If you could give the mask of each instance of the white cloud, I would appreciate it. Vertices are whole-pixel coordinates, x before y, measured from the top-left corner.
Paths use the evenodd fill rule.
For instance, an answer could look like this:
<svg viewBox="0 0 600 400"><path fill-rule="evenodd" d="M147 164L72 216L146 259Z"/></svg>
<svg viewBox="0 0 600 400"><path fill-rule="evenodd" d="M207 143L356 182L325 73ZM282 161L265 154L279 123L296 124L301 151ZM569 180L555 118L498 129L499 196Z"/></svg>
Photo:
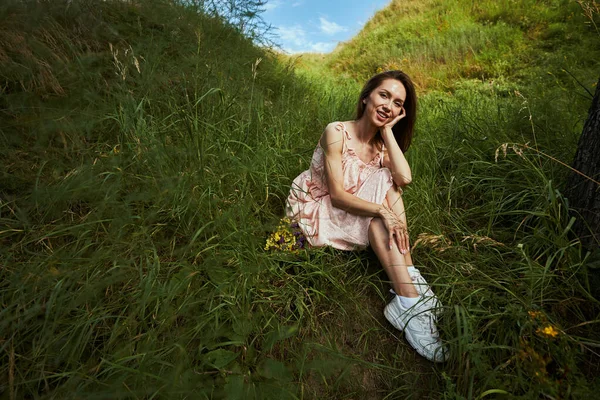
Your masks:
<svg viewBox="0 0 600 400"><path fill-rule="evenodd" d="M314 52L318 52L323 53L332 51L336 44L335 42L314 42L309 39L305 29L298 25L287 27L278 27L279 36L282 42L282 48L289 53Z"/></svg>
<svg viewBox="0 0 600 400"><path fill-rule="evenodd" d="M303 28L298 25L288 27L278 27L277 29L282 40L289 42L295 43L302 42L306 41L306 34Z"/></svg>
<svg viewBox="0 0 600 400"><path fill-rule="evenodd" d="M265 11L266 12L267 12L274 9L279 7L282 5L281 0L268 0L266 4L265 3L263 7Z"/></svg>
<svg viewBox="0 0 600 400"><path fill-rule="evenodd" d="M291 6L292 7L296 7L300 6L304 4L304 1L296 1L298 2L294 2Z"/></svg>
<svg viewBox="0 0 600 400"><path fill-rule="evenodd" d="M326 19L322 17L320 17L320 28L322 32L328 35L333 35L340 32L346 31L349 30L345 27L341 26L334 22L329 21Z"/></svg>

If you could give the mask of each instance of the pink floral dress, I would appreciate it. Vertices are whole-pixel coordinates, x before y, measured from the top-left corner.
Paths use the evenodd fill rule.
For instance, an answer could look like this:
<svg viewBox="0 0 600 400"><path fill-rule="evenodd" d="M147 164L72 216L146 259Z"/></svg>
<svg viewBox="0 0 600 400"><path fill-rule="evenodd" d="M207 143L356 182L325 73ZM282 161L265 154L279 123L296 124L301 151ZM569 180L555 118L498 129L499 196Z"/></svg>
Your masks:
<svg viewBox="0 0 600 400"><path fill-rule="evenodd" d="M369 245L368 230L372 217L359 216L345 211L332 205L326 180L324 166L325 154L319 143L313 153L310 169L302 173L294 179L287 201L286 213L289 218L297 222L312 246L324 246L328 245L341 250L352 250L358 248L363 248ZM383 151L379 152L370 162L364 163L354 151L352 138L348 133L344 124L340 122L336 124L336 129L343 131L344 140L342 154L342 166L345 191L367 201L379 204L383 203L389 189L393 186L393 182L390 171L382 165L383 157Z"/></svg>

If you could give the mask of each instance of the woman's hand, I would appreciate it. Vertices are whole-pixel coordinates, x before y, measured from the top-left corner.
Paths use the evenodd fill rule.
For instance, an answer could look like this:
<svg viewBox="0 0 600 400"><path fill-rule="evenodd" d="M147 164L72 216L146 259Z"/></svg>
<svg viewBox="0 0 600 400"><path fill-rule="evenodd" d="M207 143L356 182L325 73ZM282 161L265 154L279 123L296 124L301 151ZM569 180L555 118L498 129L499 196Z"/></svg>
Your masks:
<svg viewBox="0 0 600 400"><path fill-rule="evenodd" d="M392 129L398 122L406 116L406 111L404 107L402 107L398 115L380 128L380 133L384 143L386 150L384 153L383 166L390 169L395 184L399 187L403 187L411 183L412 177L410 168L401 148L395 137L395 135Z"/></svg>
<svg viewBox="0 0 600 400"><path fill-rule="evenodd" d="M394 242L397 244L398 248L402 254L406 254L409 250L409 238L406 226L399 216L394 213L391 209L384 205L382 210L380 212L380 216L389 235L389 249L391 250Z"/></svg>
<svg viewBox="0 0 600 400"><path fill-rule="evenodd" d="M384 125L381 129L382 129L382 131L386 129L390 129L391 130L395 124L399 122L400 120L406 116L406 112L404 108L405 107L402 107L400 113L393 119L389 122Z"/></svg>

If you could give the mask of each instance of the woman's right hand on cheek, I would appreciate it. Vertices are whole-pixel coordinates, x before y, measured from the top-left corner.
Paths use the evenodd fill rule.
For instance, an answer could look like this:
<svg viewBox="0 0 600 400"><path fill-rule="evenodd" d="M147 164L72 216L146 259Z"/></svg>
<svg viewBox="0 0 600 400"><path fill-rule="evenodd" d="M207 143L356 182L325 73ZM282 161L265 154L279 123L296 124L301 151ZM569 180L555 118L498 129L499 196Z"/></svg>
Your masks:
<svg viewBox="0 0 600 400"><path fill-rule="evenodd" d="M393 248L394 241L402 254L406 254L409 250L409 238L406 226L400 218L390 209L385 205L380 214L383 222L389 234L389 241L388 245L390 250Z"/></svg>

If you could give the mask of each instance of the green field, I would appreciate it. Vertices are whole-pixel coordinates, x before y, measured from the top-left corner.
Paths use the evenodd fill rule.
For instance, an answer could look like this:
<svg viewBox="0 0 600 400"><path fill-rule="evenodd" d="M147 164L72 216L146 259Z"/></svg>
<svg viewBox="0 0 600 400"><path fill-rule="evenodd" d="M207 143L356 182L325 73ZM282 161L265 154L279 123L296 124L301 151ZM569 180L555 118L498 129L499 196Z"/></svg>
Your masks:
<svg viewBox="0 0 600 400"><path fill-rule="evenodd" d="M463 0L394 1L375 16L355 38L326 55L287 56L258 46L225 21L173 0L114 1L76 0L36 1L5 0L0 7L0 399L496 399L592 399L599 389L600 253L585 250L570 231L572 223L564 187L600 71L600 18L596 2L513 0L475 2ZM411 73L419 87L420 107L415 138L407 156L415 179L405 192L414 260L446 307L439 328L452 353L447 363L434 365L419 357L382 315L390 287L374 253L314 249L291 253L264 251L266 237L278 226L292 179L307 167L321 131L330 121L351 119L361 84L370 74L396 67Z"/></svg>

